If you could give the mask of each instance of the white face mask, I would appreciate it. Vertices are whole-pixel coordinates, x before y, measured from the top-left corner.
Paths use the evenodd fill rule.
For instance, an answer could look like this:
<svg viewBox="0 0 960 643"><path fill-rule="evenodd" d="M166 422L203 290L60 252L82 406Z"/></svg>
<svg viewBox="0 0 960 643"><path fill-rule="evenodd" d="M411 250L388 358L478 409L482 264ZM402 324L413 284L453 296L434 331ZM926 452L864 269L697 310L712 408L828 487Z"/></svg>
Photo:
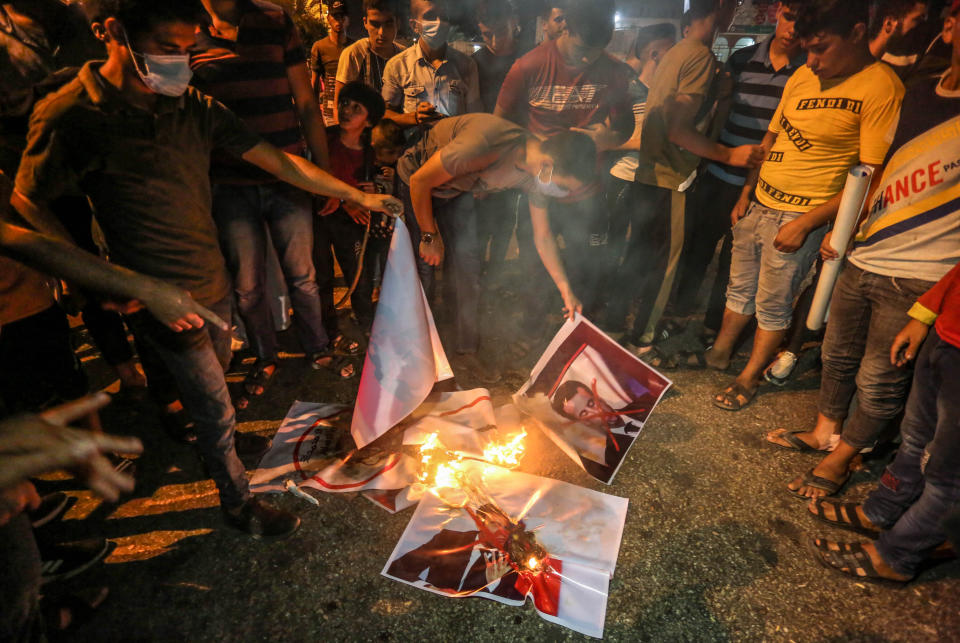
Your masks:
<svg viewBox="0 0 960 643"><path fill-rule="evenodd" d="M438 19L434 20L420 20L420 37L430 49L438 49L446 43L450 28L450 23Z"/></svg>
<svg viewBox="0 0 960 643"><path fill-rule="evenodd" d="M152 92L163 95L175 97L180 96L186 91L192 78L192 71L190 67L190 56L186 54L166 55L143 54L134 52L130 44L130 40L124 32L127 48L130 54L137 72L142 81ZM138 56L143 58L143 71L138 62Z"/></svg>
<svg viewBox="0 0 960 643"><path fill-rule="evenodd" d="M550 176L546 181L542 177L544 169L541 169L536 178L537 188L540 193L546 196L557 198L562 198L568 196L570 191L552 182L553 171L551 167Z"/></svg>

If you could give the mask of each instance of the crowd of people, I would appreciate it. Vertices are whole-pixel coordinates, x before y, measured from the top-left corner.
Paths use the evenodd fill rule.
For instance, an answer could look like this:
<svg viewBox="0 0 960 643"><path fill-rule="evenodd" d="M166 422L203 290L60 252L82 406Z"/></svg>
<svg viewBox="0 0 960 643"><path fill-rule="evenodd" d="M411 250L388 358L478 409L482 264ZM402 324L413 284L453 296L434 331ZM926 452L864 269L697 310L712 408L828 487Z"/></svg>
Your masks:
<svg viewBox="0 0 960 643"><path fill-rule="evenodd" d="M290 536L300 519L251 495L239 455L263 454L270 441L235 433L236 412L266 393L280 366L276 282L282 281L305 362L336 380L355 379L376 310L376 277L383 273L396 215L403 211L426 294L446 324L457 367L480 378L496 376L481 357L481 294L503 273L509 247L515 248L522 317L511 351L522 355L551 333L557 313L585 316L654 367L728 370L747 336L753 339L744 368L706 402L733 413L750 405L761 385L784 386L809 345L818 345L822 367L816 421L806 430L774 429L765 438L774 447L823 454L821 462L786 485L818 519L871 537L869 542L812 541L813 554L825 565L856 577L908 581L927 559L950 554L947 517L960 505L960 405L952 394L960 362L960 0L781 0L774 33L720 62L711 47L739 5L733 0L691 0L679 28L669 21L639 28L623 61L607 52L615 27L615 1L543 1L534 38L509 0L478 0L472 19L482 46L451 41L450 6L438 0L362 0L363 39L348 38L349 12L343 0L325 2L326 34L309 47L286 11L264 0L13 0L0 3L0 50L11 64L0 73L0 181L6 222L0 223L0 431L0 557L14 573L0 595L0 636L26 639L70 624L77 602L40 611L41 559L74 573L106 555L105 540L83 550L36 545L34 531L64 510L63 494L38 497L29 477L66 467L108 501L133 488L130 462L109 452L137 453L139 441L103 434L95 411L108 400L93 395L71 344L67 311L77 311L126 393L148 395L167 435L196 446L216 484L225 523L256 538ZM830 238L848 172L859 164L872 172L870 195L847 253L836 252ZM862 504L836 500L860 456L890 442L900 446L873 492ZM804 328L820 266L843 259L823 337ZM225 374L241 334L254 361L236 390L228 389ZM348 285L351 319L338 314L336 266ZM673 350L671 339L698 328L695 349Z"/></svg>

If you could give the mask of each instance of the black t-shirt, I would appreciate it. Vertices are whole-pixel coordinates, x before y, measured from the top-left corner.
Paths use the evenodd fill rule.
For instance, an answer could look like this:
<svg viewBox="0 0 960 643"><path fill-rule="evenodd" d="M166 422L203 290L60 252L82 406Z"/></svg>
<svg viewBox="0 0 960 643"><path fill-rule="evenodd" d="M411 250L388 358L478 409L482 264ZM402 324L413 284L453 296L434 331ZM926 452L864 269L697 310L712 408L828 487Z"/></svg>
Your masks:
<svg viewBox="0 0 960 643"><path fill-rule="evenodd" d="M495 56L487 47L483 47L472 55L477 65L478 71L478 80L481 99L485 111L491 114L494 110L501 86L509 70L518 57L516 53L511 55L503 56Z"/></svg>

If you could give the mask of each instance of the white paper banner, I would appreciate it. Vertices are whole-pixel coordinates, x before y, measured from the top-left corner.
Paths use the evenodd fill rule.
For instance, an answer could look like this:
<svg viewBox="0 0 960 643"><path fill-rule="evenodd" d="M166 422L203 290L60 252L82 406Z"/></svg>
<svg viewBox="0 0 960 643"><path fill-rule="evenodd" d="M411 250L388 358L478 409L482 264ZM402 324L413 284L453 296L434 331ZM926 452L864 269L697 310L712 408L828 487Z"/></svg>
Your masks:
<svg viewBox="0 0 960 643"><path fill-rule="evenodd" d="M440 341L428 303L419 280L409 233L402 220L398 220L391 243L379 301L365 360L352 422L351 431L358 447L362 448L384 434L420 406L436 382L451 378L453 374Z"/></svg>

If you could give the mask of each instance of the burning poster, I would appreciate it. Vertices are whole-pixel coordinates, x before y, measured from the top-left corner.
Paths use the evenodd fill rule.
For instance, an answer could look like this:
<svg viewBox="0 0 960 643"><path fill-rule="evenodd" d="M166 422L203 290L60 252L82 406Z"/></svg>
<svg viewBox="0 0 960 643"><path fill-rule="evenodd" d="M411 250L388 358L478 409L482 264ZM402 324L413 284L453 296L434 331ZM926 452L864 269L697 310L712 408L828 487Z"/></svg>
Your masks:
<svg viewBox="0 0 960 643"><path fill-rule="evenodd" d="M417 461L400 453L400 436L358 450L350 433L351 409L345 405L320 404L297 401L293 405L275 435L272 447L262 459L251 479L251 490L255 492L282 492L290 490L291 485L297 488L312 488L328 492L345 492L369 489L402 489L415 480Z"/></svg>
<svg viewBox="0 0 960 643"><path fill-rule="evenodd" d="M533 476L474 461L464 461L451 470L440 469L429 482L432 493L425 494L382 572L389 578L449 597L481 597L520 606L529 596L543 618L591 636L602 637L609 581L615 569L627 507L627 500L550 479Z"/></svg>
<svg viewBox="0 0 960 643"><path fill-rule="evenodd" d="M421 405L437 381L449 379L453 374L438 336L431 311L419 280L409 234L402 221L398 220L391 243L379 301L363 369L350 430L358 447L364 447L391 429Z"/></svg>
<svg viewBox="0 0 960 643"><path fill-rule="evenodd" d="M429 442L455 459L470 458L507 466L516 466L522 453L523 428L520 424L521 415L510 405L494 410L487 389L431 394L418 409L395 430L361 449L357 448L350 431L352 409L344 405L295 402L279 428L270 450L262 459L251 480L251 488L254 492L277 493L288 491L309 499L302 489L309 488L331 493L362 492L366 498L393 513L415 504L423 496L424 488L419 482L423 444Z"/></svg>
<svg viewBox="0 0 960 643"><path fill-rule="evenodd" d="M589 474L609 485L650 414L672 382L620 346L587 320L578 316L576 320L565 323L534 368L529 379L514 396L514 402L520 410L534 418L541 429Z"/></svg>

